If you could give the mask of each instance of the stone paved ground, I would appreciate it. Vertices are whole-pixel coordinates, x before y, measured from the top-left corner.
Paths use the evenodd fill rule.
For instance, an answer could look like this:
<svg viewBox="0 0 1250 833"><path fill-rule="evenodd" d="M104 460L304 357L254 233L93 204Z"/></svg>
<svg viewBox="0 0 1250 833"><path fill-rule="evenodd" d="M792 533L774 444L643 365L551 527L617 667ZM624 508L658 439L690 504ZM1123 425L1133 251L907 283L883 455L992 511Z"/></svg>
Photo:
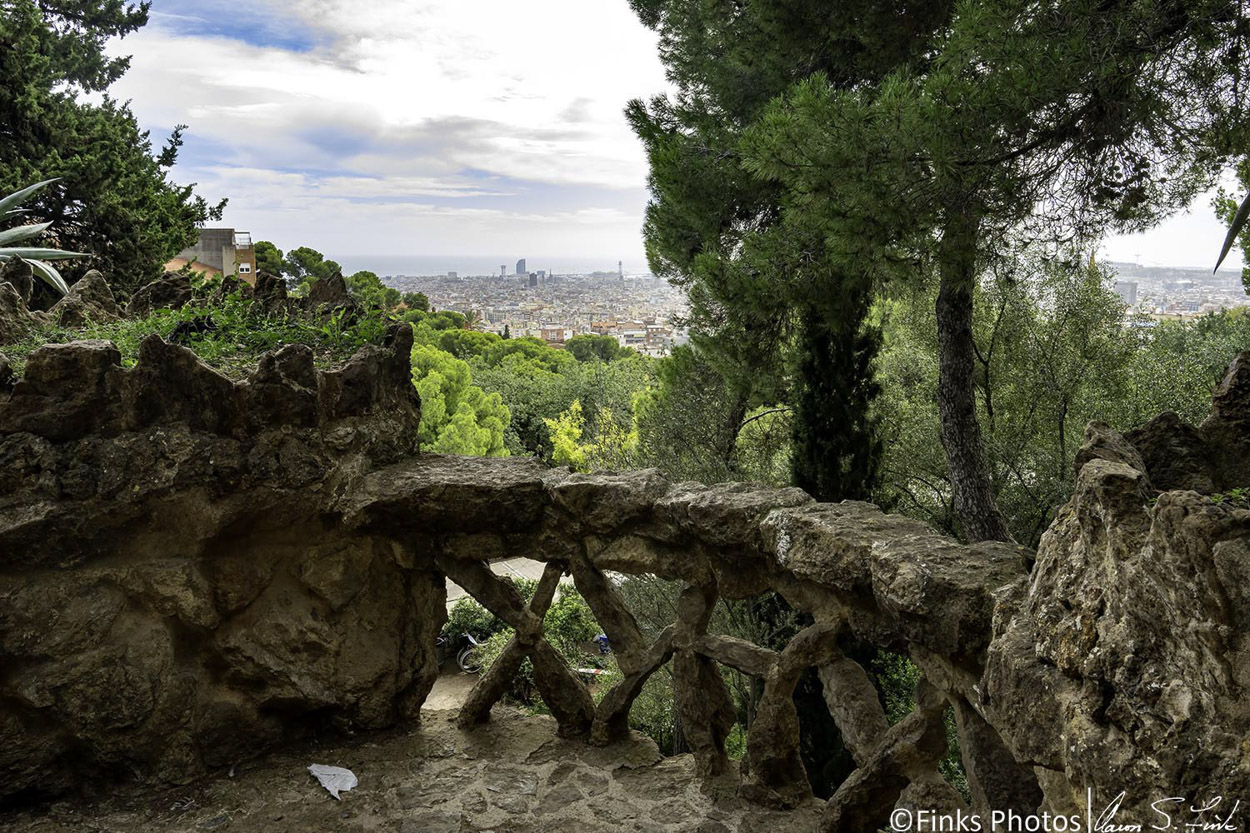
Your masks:
<svg viewBox="0 0 1250 833"><path fill-rule="evenodd" d="M0 817L0 829L14 833L161 833L215 831L234 833L321 833L325 831L385 831L389 833L616 833L630 830L668 833L802 833L816 830L819 804L785 813L763 809L734 798L732 783L703 788L694 776L691 756L662 759L651 742L643 737L602 749L555 738L554 720L503 711L491 724L466 734L451 725L452 712L426 712L421 728L323 744L311 743L279 752L186 787L116 796L90 804L62 802L44 810ZM360 785L336 802L305 769L311 763L345 766L357 774Z"/></svg>

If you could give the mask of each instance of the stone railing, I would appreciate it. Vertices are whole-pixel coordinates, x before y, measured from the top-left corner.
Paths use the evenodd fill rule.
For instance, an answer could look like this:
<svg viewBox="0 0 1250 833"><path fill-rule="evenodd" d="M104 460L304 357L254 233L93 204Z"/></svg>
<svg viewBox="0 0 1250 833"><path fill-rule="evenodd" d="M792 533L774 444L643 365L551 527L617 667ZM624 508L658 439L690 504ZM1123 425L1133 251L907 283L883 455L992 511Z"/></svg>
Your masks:
<svg viewBox="0 0 1250 833"><path fill-rule="evenodd" d="M1189 472L1205 455L1222 454L1209 476L1222 490L1241 485L1250 463L1250 354L1239 359L1218 392L1213 417L1197 429L1153 423L1128 440L1094 425L1080 457L1076 491L1034 553L1004 544L964 545L863 503L818 504L796 489L673 483L656 471L582 475L521 460L412 455L418 412L406 374L410 334L400 329L388 350L369 351L339 372L319 373L298 349L277 354L241 384L219 378L180 348L152 342L130 371L103 344L53 348L30 359L26 378L0 396L0 796L29 798L60 792L103 770L180 781L320 728L375 728L416 716L436 677L433 643L445 616L445 577L454 580L515 630L515 638L473 689L458 718L466 730L487 718L525 657L562 734L606 744L626 730L629 708L648 676L670 661L683 731L706 778L734 778L724 747L734 716L719 665L759 678L763 692L739 770L743 796L782 807L810 800L791 695L803 670L818 668L831 714L857 766L824 808L826 830L877 830L896 805L951 812L964 801L936 772L946 744L943 714L953 708L974 810L1072 813L1126 790L1126 814L1164 796L1250 796L1250 767L1240 746L1250 727L1243 691L1250 679L1250 511L1174 487L1167 451L1189 442ZM542 634L543 616L563 575L570 575L612 640L624 678L597 703ZM749 598L775 590L814 621L779 652L708 632L717 600ZM890 727L866 671L839 649L849 636L910 656L923 674L912 714ZM614 589L611 573L659 576L682 584L676 619L650 642ZM530 603L488 568L492 560L519 556L545 561L546 570Z"/></svg>
<svg viewBox="0 0 1250 833"><path fill-rule="evenodd" d="M563 734L605 744L627 732L628 711L648 677L670 661L681 726L703 775L717 778L730 769L724 746L736 716L719 664L763 681L763 693L747 737L741 793L771 805L791 806L813 798L799 752L799 726L792 694L805 669L819 668L828 706L858 767L828 803L828 829L871 830L884 825L901 796L914 805L954 811L965 803L937 772L947 744L944 716L948 704L955 706L976 803L1032 813L1042 799L1032 770L1017 764L981 713L977 682L982 677L996 601L1016 595L1026 580L1026 552L1002 543L963 547L915 521L886 515L867 503L817 504L800 490L733 485L672 484L656 471L585 475L544 469L529 461L487 461L426 456L371 473L339 504L348 527L393 540L458 584L517 632L470 693L458 721L466 729L487 719L526 657L532 661L535 685ZM542 620L563 574L569 574L612 642L624 678L598 703L543 635ZM707 630L717 600L751 598L773 589L815 620L779 652ZM883 647L909 652L925 672L913 713L891 728L867 671L839 650L839 637L853 634ZM676 620L649 643L607 574L651 575L682 582ZM490 571L489 560L527 556L547 563L535 595L527 605L513 584Z"/></svg>

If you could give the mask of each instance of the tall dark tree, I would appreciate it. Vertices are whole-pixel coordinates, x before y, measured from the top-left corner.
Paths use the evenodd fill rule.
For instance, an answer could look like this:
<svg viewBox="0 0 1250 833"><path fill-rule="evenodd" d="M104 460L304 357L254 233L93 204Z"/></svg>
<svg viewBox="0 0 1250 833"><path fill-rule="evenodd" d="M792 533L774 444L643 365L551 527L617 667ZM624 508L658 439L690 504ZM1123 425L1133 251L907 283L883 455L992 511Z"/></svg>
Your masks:
<svg viewBox="0 0 1250 833"><path fill-rule="evenodd" d="M866 401L822 401L826 397L872 396L871 365L875 335L865 324L875 278L873 266L842 257L828 249L820 224L784 224L787 190L743 168L740 143L770 101L816 73L848 88L871 86L899 66L925 59L921 48L950 15L950 2L883 4L869 1L830 4L821 0L740 2L691 0L630 0L641 20L660 34L660 52L677 95L631 104L627 115L649 152L652 195L644 228L652 270L689 291L694 337L704 353L742 392L743 412L748 402L784 396L799 403L795 441L797 482L824 500L867 496L874 477L877 440ZM825 354L796 363L793 391L779 385L788 356L817 349Z"/></svg>
<svg viewBox="0 0 1250 833"><path fill-rule="evenodd" d="M798 341L799 376L806 381L798 391L795 408L796 441L793 466L796 484L814 495L826 495L844 499L868 499L877 483L882 446L870 408L880 390L871 367L879 346L880 332L869 325L861 324L858 328L830 327L821 316L809 310L802 321Z"/></svg>
<svg viewBox="0 0 1250 833"><path fill-rule="evenodd" d="M971 331L974 291L985 266L1013 236L1089 245L1108 229L1137 230L1184 204L1211 183L1229 156L1246 148L1246 40L1250 29L1242 6L1222 0L1056 0L1040 4L1027 0L963 3L945 31L928 45L931 62L900 67L879 85L848 90L832 78L813 76L773 103L748 140L746 167L785 188L789 214L823 217L831 247L884 262L913 262L916 276L935 276L940 286L935 307L941 348L938 399L955 507L964 535L971 540L1008 538L981 445L975 385L975 348Z"/></svg>
<svg viewBox="0 0 1250 833"><path fill-rule="evenodd" d="M127 4L117 0L7 0L0 4L0 193L8 193L40 180L57 177L61 179L30 204L33 219L53 222L60 247L90 253L92 258L68 269L69 277L87 268L100 268L123 293L159 275L161 264L195 239L197 224L220 217L224 203L212 207L192 193L192 186L178 186L166 178L182 142L182 126L177 127L161 150L155 154L147 132L141 131L129 107L108 97L107 90L128 68L128 59L106 57L104 43L136 31L147 22L148 3ZM105 93L99 104L85 102L87 93Z"/></svg>

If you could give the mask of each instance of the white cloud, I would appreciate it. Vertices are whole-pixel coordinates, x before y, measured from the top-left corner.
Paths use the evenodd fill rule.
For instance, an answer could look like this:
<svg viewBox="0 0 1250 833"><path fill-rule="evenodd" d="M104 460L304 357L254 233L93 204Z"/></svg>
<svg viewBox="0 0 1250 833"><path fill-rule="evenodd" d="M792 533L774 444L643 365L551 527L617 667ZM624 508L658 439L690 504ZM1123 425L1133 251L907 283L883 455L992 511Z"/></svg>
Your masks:
<svg viewBox="0 0 1250 833"><path fill-rule="evenodd" d="M1139 234L1110 236L1104 242L1102 254L1110 260L1142 264L1148 266L1202 266L1213 267L1227 232L1227 227L1216 219L1211 203L1214 195L1214 191L1201 195L1188 209L1173 216L1154 228ZM1242 260L1238 247L1234 247L1222 265L1222 269L1241 268ZM1237 194L1239 187L1230 179L1224 184Z"/></svg>
<svg viewBox="0 0 1250 833"><path fill-rule="evenodd" d="M640 25L624 0L372 0L255 0L244 9L227 0L156 0L151 24L114 47L133 57L131 70L114 89L157 136L175 124L189 123L188 144L174 179L200 182L200 194L231 197L225 221L287 246L305 244L351 252L444 253L517 250L639 256L647 170L643 150L623 119L625 102L666 89L653 34ZM1108 238L1102 250L1113 259L1165 264L1200 264L1213 260L1224 233L1202 199L1191 212L1141 236ZM233 21L228 36L201 34L213 20ZM255 44L297 42L304 33L310 49L299 51Z"/></svg>
<svg viewBox="0 0 1250 833"><path fill-rule="evenodd" d="M511 0L358 2L346 0L261 0L248 10L248 30L206 35L203 21L231 12L228 4L195 6L157 0L150 25L113 46L116 53L133 55L130 70L113 92L128 100L141 123L158 134L181 122L191 125L175 181L197 181L205 197L229 196L226 221L268 237L266 211L297 213L305 219L286 244L323 245L346 224L358 225L355 249L416 253L426 240L444 252L482 244L482 238L518 236L508 223L521 223L530 235L578 216L612 218L602 234L588 232L580 241L550 234L549 245L638 253L647 168L642 148L626 124L622 111L629 98L650 96L666 87L653 35L639 24L624 0L551 0L529 5ZM303 52L259 44L279 42L282 25L313 32L317 44ZM445 227L446 217L474 222L472 236ZM386 212L404 213L403 235L398 230ZM541 191L541 207L529 209L530 191ZM476 205L451 211L447 203L467 199ZM622 199L637 207L620 216ZM412 213L417 204L429 204L425 213ZM568 205L556 198L566 186ZM430 233L413 225L428 222Z"/></svg>

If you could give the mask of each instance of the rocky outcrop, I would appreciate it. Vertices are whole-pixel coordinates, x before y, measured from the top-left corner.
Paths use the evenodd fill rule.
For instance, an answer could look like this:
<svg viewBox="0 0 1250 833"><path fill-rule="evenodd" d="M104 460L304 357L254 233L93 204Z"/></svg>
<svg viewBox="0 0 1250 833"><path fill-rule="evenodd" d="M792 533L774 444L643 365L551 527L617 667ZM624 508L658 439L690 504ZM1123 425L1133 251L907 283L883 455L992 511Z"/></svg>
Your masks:
<svg viewBox="0 0 1250 833"><path fill-rule="evenodd" d="M12 259L0 264L0 283L10 283L24 303L29 307L36 288L36 279L32 268L24 260Z"/></svg>
<svg viewBox="0 0 1250 833"><path fill-rule="evenodd" d="M307 349L293 346L266 357L251 378L234 384L197 361L188 351L153 338L143 344L136 368L122 369L116 348L104 341L45 346L31 355L23 378L0 396L0 692L0 798L54 794L83 783L86 774L132 779L136 773L176 782L322 728L377 728L414 713L433 679L433 640L442 618L444 583L393 542L345 530L328 510L338 494L366 472L415 453L420 406L407 374L412 331L396 328L386 348L367 348L336 372L317 372Z"/></svg>
<svg viewBox="0 0 1250 833"><path fill-rule="evenodd" d="M106 323L120 318L120 312L110 287L98 270L91 270L70 287L69 292L52 306L48 313L60 326L70 328L84 327L90 324Z"/></svg>
<svg viewBox="0 0 1250 833"><path fill-rule="evenodd" d="M0 282L0 344L6 344L16 342L24 338L29 332L33 324L31 316L24 299L13 285L7 282Z"/></svg>
<svg viewBox="0 0 1250 833"><path fill-rule="evenodd" d="M1197 493L1248 482L1250 468L1229 465L1246 435L1248 354L1242 353L1217 392L1213 415L1197 430L1166 414L1124 438L1108 437L1105 427L1092 426L1074 493L1043 537L1027 589L1000 604L983 687L982 708L1018 760L1038 767L1051 810L1068 814L1085 808L1087 787L1094 790L1096 816L1122 790L1126 795L1118 823L1160 821L1148 805L1160 799L1179 795L1189 802L1250 794L1250 761L1244 746L1250 731L1250 642L1250 511ZM1096 448L1119 448L1118 454L1097 453ZM1222 435L1233 443L1215 445Z"/></svg>
<svg viewBox="0 0 1250 833"><path fill-rule="evenodd" d="M323 315L332 315L336 314L354 316L360 313L359 305L349 294L346 283L341 272L335 272L331 277L314 282L304 303L308 310Z"/></svg>
<svg viewBox="0 0 1250 833"><path fill-rule="evenodd" d="M1148 475L1154 488L1161 490L1191 490L1207 494L1250 486L1250 351L1244 351L1235 358L1213 395L1212 412L1199 427L1187 425L1174 413L1164 413L1143 426L1126 433L1124 437L1140 455L1144 467L1136 466Z"/></svg>
<svg viewBox="0 0 1250 833"><path fill-rule="evenodd" d="M141 287L134 292L127 307L127 315L131 317L143 317L158 309L179 309L193 298L193 290L190 275L178 272L166 272L163 277Z"/></svg>
<svg viewBox="0 0 1250 833"><path fill-rule="evenodd" d="M864 503L819 504L798 489L671 482L658 471L577 475L526 460L414 455L418 407L409 378L410 331L404 327L336 372L316 372L306 350L291 347L265 357L249 379L234 384L159 338L144 343L135 369L122 369L114 346L98 341L47 347L31 355L24 378L0 399L0 730L0 791L5 795L63 790L89 773L127 771L176 781L319 727L375 727L416 715L432 679L444 580L451 577L517 632L458 717L465 730L481 724L526 658L561 735L609 743L627 736L626 716L650 674L671 662L676 706L698 773L712 782L735 775L724 744L734 717L719 665L756 679L763 695L747 741L741 795L775 807L809 805L792 694L803 670L818 666L827 702L858 767L824 807L823 831L878 829L892 808L1084 812L1088 787L1100 803L1126 791L1120 823L1148 823L1144 808L1160 797L1250 796L1250 705L1242 692L1250 679L1250 512L1192 491L1163 491L1197 440L1207 448L1245 427L1246 357L1240 358L1219 390L1214 414L1197 429L1154 428L1157 444L1090 425L1075 489L1035 553L995 542L966 546ZM613 643L624 677L596 703L546 640L541 617L564 573L570 573ZM751 599L771 589L812 620L783 651L769 651L707 630L719 599ZM923 673L914 713L890 726L865 671L843 651L845 639L908 653ZM683 583L673 624L647 636L614 591L609 573L651 574ZM952 707L972 797L970 809L937 773ZM532 601L490 571L489 560L521 556L547 562ZM1213 486L1234 483L1242 472L1220 465L1208 471Z"/></svg>

